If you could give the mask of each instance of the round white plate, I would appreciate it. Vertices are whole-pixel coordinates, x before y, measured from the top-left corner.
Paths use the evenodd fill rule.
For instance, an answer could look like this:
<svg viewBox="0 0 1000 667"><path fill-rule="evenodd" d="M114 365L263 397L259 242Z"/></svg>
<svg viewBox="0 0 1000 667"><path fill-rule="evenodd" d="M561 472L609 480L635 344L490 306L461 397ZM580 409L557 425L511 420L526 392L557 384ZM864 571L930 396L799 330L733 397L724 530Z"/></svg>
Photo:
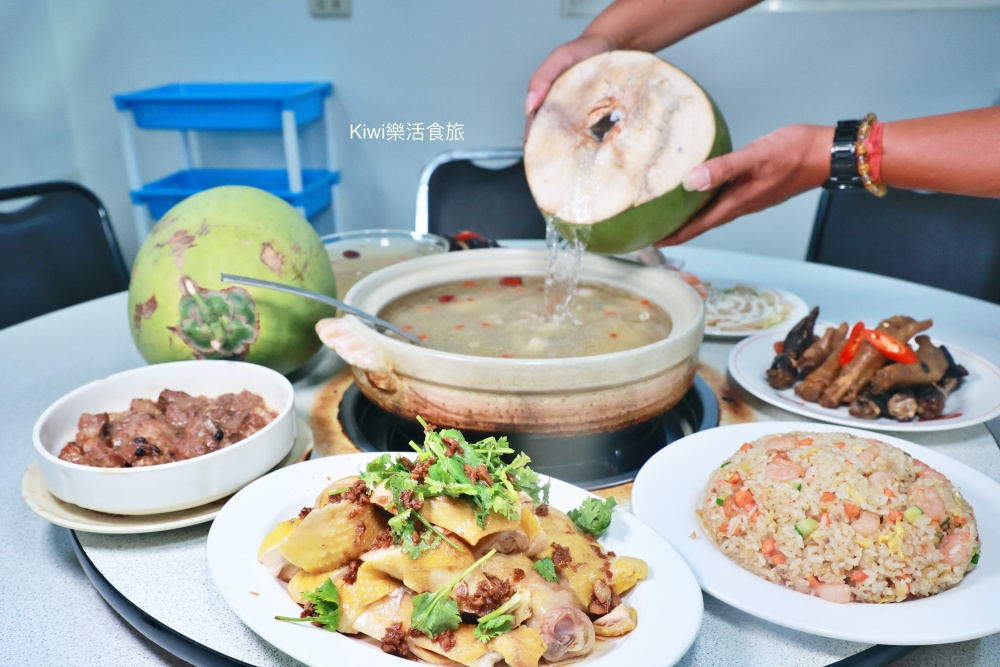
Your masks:
<svg viewBox="0 0 1000 667"><path fill-rule="evenodd" d="M803 299L791 292L778 288L763 287L742 281L727 279L708 278L701 280L706 287L712 286L723 290L738 285L743 285L755 289L759 292L770 291L779 294L783 300L791 304L791 309L786 317L768 327L752 327L724 328L706 325L705 334L711 336L723 338L740 338L760 333L764 331L772 331L779 328L786 331L809 313L809 307Z"/></svg>
<svg viewBox="0 0 1000 667"><path fill-rule="evenodd" d="M330 665L332 655L336 664L396 667L409 664L381 652L379 647L342 634L328 632L307 625L275 621L275 615L299 616L301 609L289 598L285 586L255 560L259 544L275 525L298 513L303 506L312 506L316 493L333 479L354 474L377 453L321 458L276 471L246 486L229 501L214 521L208 537L208 564L218 590L240 619L265 640L308 666ZM599 642L595 653L573 665L602 666L672 664L681 658L694 641L701 624L704 603L696 580L680 555L656 533L625 510L615 509L612 525L600 541L605 548L644 559L649 565L649 578L624 597L637 610L640 619L637 629L622 640ZM553 478L549 504L563 510L575 509L590 493Z"/></svg>
<svg viewBox="0 0 1000 667"><path fill-rule="evenodd" d="M1000 593L1000 560L994 547L1000 542L1000 484L961 463L932 450L898 438L859 429L803 422L760 422L715 428L690 435L661 450L642 468L633 486L632 501L635 514L665 537L685 558L705 592L743 611L788 628L841 640L894 645L919 645L947 643L978 638L1000 631L1000 614L992 613ZM743 569L715 548L695 513L711 471L739 449L740 445L768 434L799 430L815 432L849 432L858 436L875 438L900 448L948 476L975 510L980 537L985 548L977 568L955 587L930 597L893 604L833 603L773 584Z"/></svg>
<svg viewBox="0 0 1000 667"><path fill-rule="evenodd" d="M180 528L213 520L232 495L204 505L174 512L132 516L99 512L80 507L56 498L48 489L37 462L33 462L26 470L22 478L21 489L22 498L29 508L43 518L56 525L80 531L109 534L134 534L156 532ZM307 423L299 418L296 425L296 437L292 448L275 469L285 467L309 458L313 447L313 435Z"/></svg>
<svg viewBox="0 0 1000 667"><path fill-rule="evenodd" d="M775 357L774 344L783 341L787 331L763 333L740 342L730 353L728 364L730 375L747 391L765 402L796 414L831 423L877 430L907 432L943 431L979 424L1000 415L1000 370L982 358L949 344L945 344L957 363L965 367L969 373L958 389L948 396L943 413L957 416L925 421L900 422L889 418L869 420L854 417L849 414L847 406L831 409L805 401L795 394L793 389L775 390L767 384L766 372Z"/></svg>

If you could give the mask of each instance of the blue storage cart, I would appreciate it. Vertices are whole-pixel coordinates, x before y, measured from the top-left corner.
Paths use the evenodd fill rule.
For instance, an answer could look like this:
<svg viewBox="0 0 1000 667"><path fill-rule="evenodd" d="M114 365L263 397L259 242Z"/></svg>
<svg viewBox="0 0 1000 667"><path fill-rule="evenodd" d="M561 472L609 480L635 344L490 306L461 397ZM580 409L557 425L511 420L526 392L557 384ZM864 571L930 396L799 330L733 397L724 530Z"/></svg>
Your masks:
<svg viewBox="0 0 1000 667"><path fill-rule="evenodd" d="M293 205L308 218L330 205L335 230L339 229L339 198L335 194L340 178L336 165L331 106L333 87L330 83L179 83L113 96L119 112L127 172L136 219L137 236L141 241L149 231L150 225L179 201L197 192L220 185L249 185L269 191ZM281 131L283 138L286 169L197 169L198 157L193 151L194 133L200 131ZM164 178L144 184L141 177L133 128L179 131L181 140L181 169ZM298 128L322 118L326 129L327 169L302 169L298 138Z"/></svg>

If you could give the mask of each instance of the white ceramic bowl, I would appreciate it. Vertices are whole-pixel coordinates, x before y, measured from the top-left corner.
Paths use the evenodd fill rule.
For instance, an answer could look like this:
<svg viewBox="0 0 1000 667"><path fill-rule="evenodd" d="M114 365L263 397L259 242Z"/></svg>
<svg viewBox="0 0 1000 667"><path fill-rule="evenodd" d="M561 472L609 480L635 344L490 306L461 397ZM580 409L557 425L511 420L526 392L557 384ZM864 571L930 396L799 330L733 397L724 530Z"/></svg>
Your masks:
<svg viewBox="0 0 1000 667"><path fill-rule="evenodd" d="M62 397L45 410L34 425L33 438L37 460L48 488L59 499L88 509L116 514L137 515L176 511L208 503L231 494L271 469L287 454L295 440L294 393L290 382L281 374L262 366L241 362L198 360L151 365L119 373L83 386ZM208 454L177 462L134 468L103 468L72 463L59 459L58 455L64 446L75 439L79 417L84 413L119 412L128 408L133 397L156 399L164 388L212 397L245 389L262 397L270 408L278 413L276 418L264 428L241 441Z"/></svg>
<svg viewBox="0 0 1000 667"><path fill-rule="evenodd" d="M572 358L540 359L512 359L469 356L419 347L379 333L352 315L342 321L353 335L338 336L342 327L327 337L318 325L321 338L352 366L355 382L366 397L382 408L409 419L419 415L431 423L486 433L521 431L565 436L618 430L654 417L674 406L691 386L704 329L704 304L695 290L670 271L586 254L580 272L582 280L606 284L646 297L666 311L674 324L669 337L648 345L616 353ZM545 275L545 249L498 249L459 252L410 260L380 270L359 281L349 292L345 302L375 314L389 303L409 292L453 281L487 277Z"/></svg>

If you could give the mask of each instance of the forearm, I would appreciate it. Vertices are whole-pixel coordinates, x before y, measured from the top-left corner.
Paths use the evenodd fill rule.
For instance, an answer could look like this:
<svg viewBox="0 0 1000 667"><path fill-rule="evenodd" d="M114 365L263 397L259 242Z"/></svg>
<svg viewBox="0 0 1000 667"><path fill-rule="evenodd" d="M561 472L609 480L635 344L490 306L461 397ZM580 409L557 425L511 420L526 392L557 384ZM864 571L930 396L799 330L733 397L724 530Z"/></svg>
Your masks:
<svg viewBox="0 0 1000 667"><path fill-rule="evenodd" d="M760 2L760 0L617 0L608 6L586 29L582 35L598 35L611 38L618 48L656 52L706 27L740 12Z"/></svg>
<svg viewBox="0 0 1000 667"><path fill-rule="evenodd" d="M1000 198L1000 106L907 120L886 122L883 127L883 151L880 179L889 187L894 187Z"/></svg>

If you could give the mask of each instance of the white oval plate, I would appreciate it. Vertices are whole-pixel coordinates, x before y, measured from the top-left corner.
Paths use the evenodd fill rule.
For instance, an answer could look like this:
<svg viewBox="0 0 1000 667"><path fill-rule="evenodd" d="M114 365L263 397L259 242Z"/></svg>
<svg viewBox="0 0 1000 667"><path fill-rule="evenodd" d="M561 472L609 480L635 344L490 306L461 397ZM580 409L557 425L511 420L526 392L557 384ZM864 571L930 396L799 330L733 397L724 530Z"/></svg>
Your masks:
<svg viewBox="0 0 1000 667"><path fill-rule="evenodd" d="M759 292L770 291L779 294L781 298L791 305L791 309L785 317L767 327L733 327L723 328L706 324L705 335L723 338L740 338L779 328L787 329L789 325L796 323L809 313L809 307L803 299L791 292L778 288L763 287L742 281L727 279L708 278L701 280L706 287L712 286L723 290L740 284L755 289Z"/></svg>
<svg viewBox="0 0 1000 667"><path fill-rule="evenodd" d="M774 344L784 340L788 330L761 334L742 341L731 351L728 361L729 372L736 381L751 394L770 404L796 414L831 423L876 430L907 432L922 432L950 430L979 424L1000 415L1000 370L982 358L949 344L945 344L957 363L965 367L969 373L959 388L948 397L943 412L959 416L926 421L901 422L887 418L869 420L852 417L846 405L833 410L803 400L795 394L793 388L778 391L767 384L766 372L775 357Z"/></svg>
<svg viewBox="0 0 1000 667"><path fill-rule="evenodd" d="M212 525L208 538L208 563L215 584L230 607L248 627L276 647L310 666L337 664L398 667L409 663L381 652L378 647L345 635L325 631L307 625L275 621L275 615L298 616L301 610L289 597L284 585L255 560L259 544L275 525L298 513L302 507L312 505L317 492L335 479L357 473L359 467L378 455L368 453L316 459L270 473L242 489L225 506ZM657 534L628 512L615 508L612 526L600 540L604 548L646 560L651 576L624 597L639 612L639 627L623 640L599 642L595 653L573 665L604 666L655 664L668 665L680 659L692 644L701 626L703 600L697 582L679 554ZM553 478L549 504L565 511L578 506L590 493Z"/></svg>
<svg viewBox="0 0 1000 667"><path fill-rule="evenodd" d="M21 489L22 498L28 507L37 514L55 525L86 532L109 534L135 534L165 531L198 524L214 519L232 495L201 506L178 511L157 514L137 515L108 514L87 509L58 499L48 489L37 462L33 462L26 470L22 478ZM313 435L307 423L301 419L297 419L296 437L291 450L275 468L282 468L308 459L313 449Z"/></svg>
<svg viewBox="0 0 1000 667"><path fill-rule="evenodd" d="M994 546L1000 543L1000 484L965 465L932 450L898 438L859 429L804 422L759 422L715 428L690 435L659 451L641 470L633 486L632 503L635 514L665 537L685 558L705 592L728 604L760 618L799 631L842 640L891 645L921 645L957 642L981 637L1000 631L1000 615L992 612L1000 595L1000 559ZM841 605L781 587L754 575L718 551L706 535L695 510L701 500L711 471L739 449L740 445L768 434L798 430L817 432L849 432L857 436L875 438L906 451L946 475L958 487L975 512L984 554L977 567L959 585L931 597L890 604L849 603Z"/></svg>

